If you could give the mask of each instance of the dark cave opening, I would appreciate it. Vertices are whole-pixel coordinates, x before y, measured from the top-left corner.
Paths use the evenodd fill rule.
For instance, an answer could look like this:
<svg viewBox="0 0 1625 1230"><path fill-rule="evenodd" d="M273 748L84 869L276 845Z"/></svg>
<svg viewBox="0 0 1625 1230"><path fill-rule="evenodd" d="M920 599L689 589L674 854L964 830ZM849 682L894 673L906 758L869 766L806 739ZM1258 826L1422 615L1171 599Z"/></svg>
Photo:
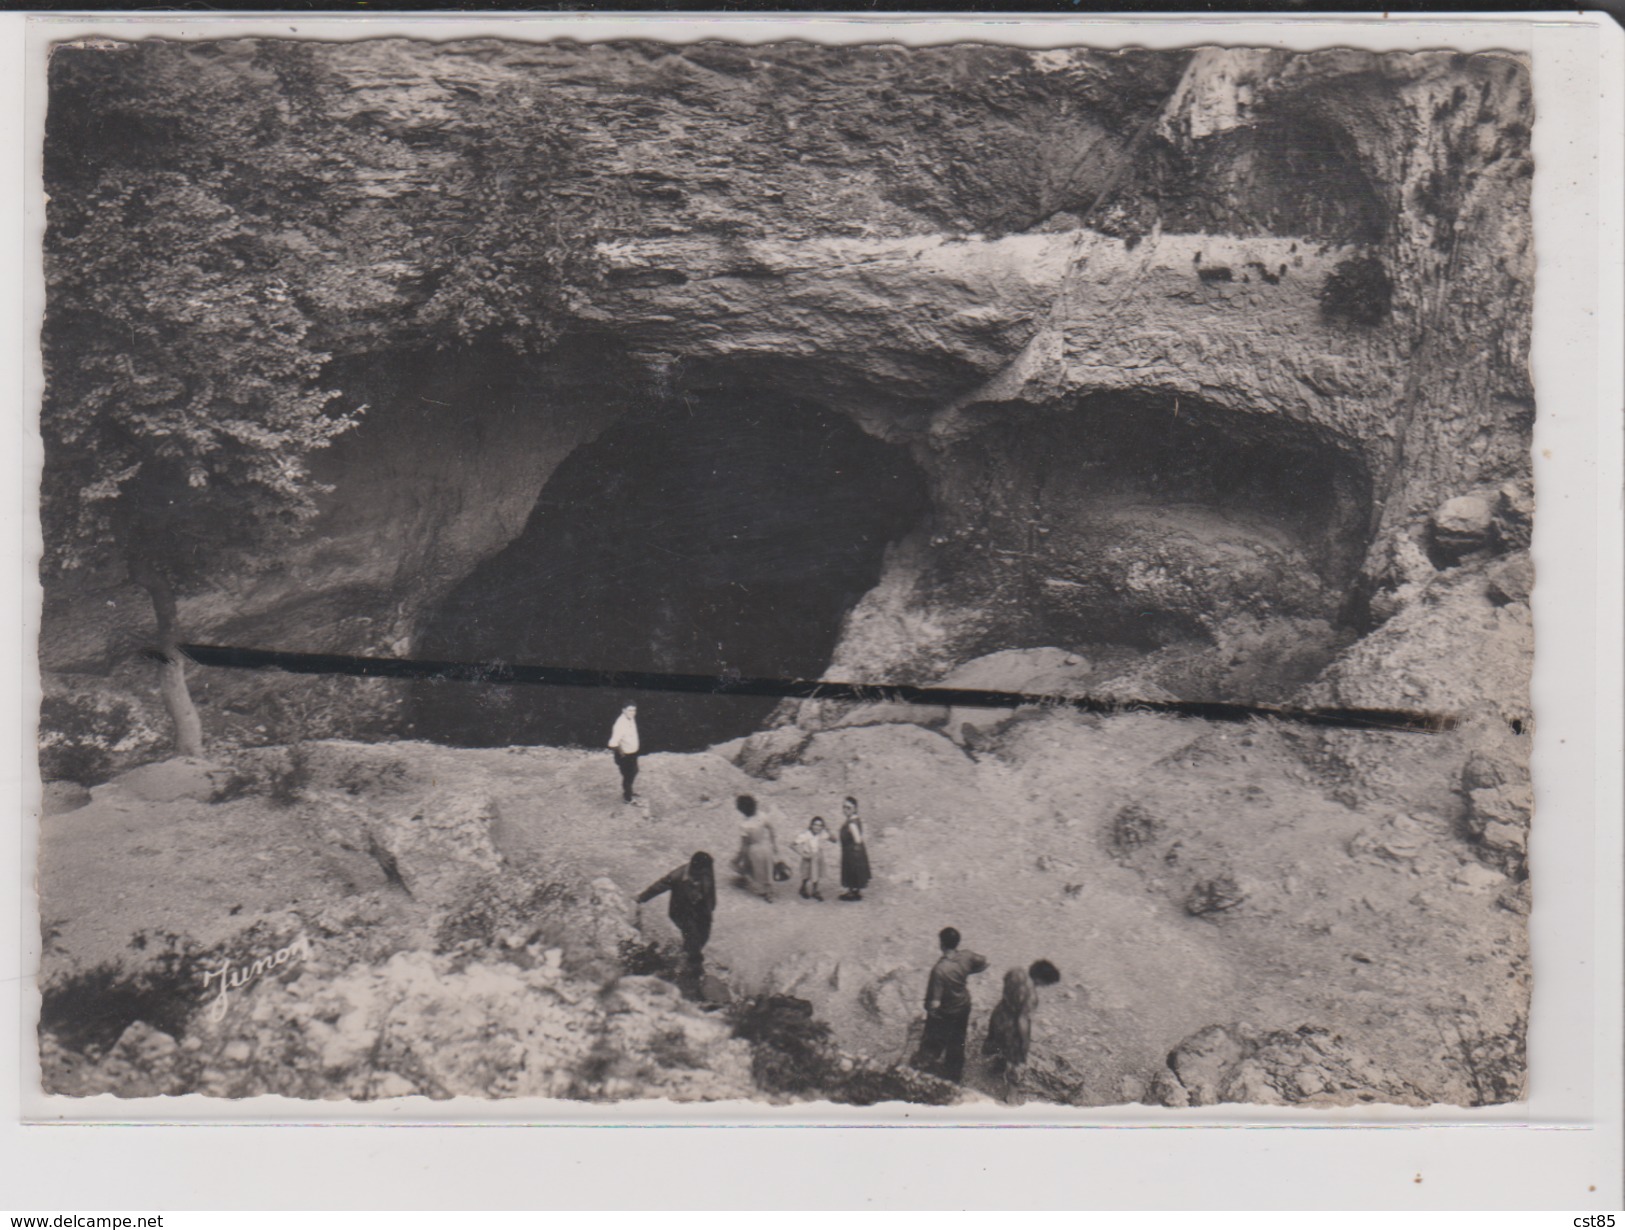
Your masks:
<svg viewBox="0 0 1625 1230"><path fill-rule="evenodd" d="M871 438L849 420L818 405L753 394L709 391L675 395L631 412L564 460L547 483L524 529L508 546L481 564L426 616L416 642L417 657L645 671L809 678L826 669L847 612L878 580L886 546L918 524L927 511L927 484L904 450ZM624 696L570 688L442 683L414 685L413 733L462 746L603 745ZM638 698L645 751L690 751L756 731L776 703L772 698L665 694Z"/></svg>
<svg viewBox="0 0 1625 1230"><path fill-rule="evenodd" d="M1291 645L1310 623L1324 626L1328 644L1348 622L1355 582L1370 528L1371 489L1364 463L1334 433L1278 415L1224 408L1193 397L1147 391L1097 393L1042 414L1027 406L983 406L984 426L958 444L935 495L941 543L933 585L950 602L978 610L976 652L1051 645L1081 650L1113 645L1142 654L1184 644L1198 650L1243 621L1277 627L1284 645L1270 652L1297 657Z"/></svg>

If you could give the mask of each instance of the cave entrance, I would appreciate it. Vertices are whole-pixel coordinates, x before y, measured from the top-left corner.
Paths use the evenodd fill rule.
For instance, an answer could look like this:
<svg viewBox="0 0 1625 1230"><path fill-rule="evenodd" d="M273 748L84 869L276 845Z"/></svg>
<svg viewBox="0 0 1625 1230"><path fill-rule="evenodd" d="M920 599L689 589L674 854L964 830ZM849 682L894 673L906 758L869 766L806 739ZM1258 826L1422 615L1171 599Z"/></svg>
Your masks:
<svg viewBox="0 0 1625 1230"><path fill-rule="evenodd" d="M426 618L416 647L419 657L645 671L815 678L827 667L847 612L879 579L885 548L920 522L928 506L927 484L902 448L872 439L846 418L812 403L712 392L676 396L628 414L593 442L579 447L554 471L520 535L466 578ZM468 684L422 684L414 694L414 733L463 747L538 744L602 746L624 697L589 690ZM756 731L776 703L773 699L661 694L640 700L640 726L646 750L690 751Z"/></svg>
<svg viewBox="0 0 1625 1230"><path fill-rule="evenodd" d="M1099 666L1104 680L1127 674L1183 699L1282 700L1319 671L1346 642L1371 520L1371 481L1360 456L1338 434L1276 414L1251 412L1157 391L1103 391L1051 408L987 404L979 430L959 441L941 471L933 529L942 543L928 586L938 607L970 615L958 622L977 638L959 650L966 657L1014 648L1062 647Z"/></svg>

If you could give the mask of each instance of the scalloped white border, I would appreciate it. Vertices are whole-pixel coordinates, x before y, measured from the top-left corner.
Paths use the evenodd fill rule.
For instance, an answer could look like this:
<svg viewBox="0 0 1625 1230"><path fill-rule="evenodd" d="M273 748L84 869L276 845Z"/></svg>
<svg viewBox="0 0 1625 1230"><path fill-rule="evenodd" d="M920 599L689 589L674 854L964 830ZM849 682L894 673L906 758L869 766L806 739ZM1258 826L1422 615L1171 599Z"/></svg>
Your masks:
<svg viewBox="0 0 1625 1230"><path fill-rule="evenodd" d="M13 1158L13 1189L34 1208L509 1207L1319 1207L1620 1207L1621 1013L1621 420L1621 113L1625 108L1625 37L1606 17L1560 14L1373 18L1212 16L1185 18L834 16L321 16L285 13L201 20L189 15L0 16L0 147L17 173L0 199L8 265L25 293L0 298L0 379L12 393L14 448L0 451L0 488L11 491L2 550L24 582L1 611L18 651L1 666L22 703L0 714L0 739L16 751L0 776L19 805L19 844L6 849L0 885L0 1054L21 1059L0 1062L0 1155ZM40 1096L30 1035L35 961L33 717L37 711L37 439L40 204L36 155L43 113L39 67L49 42L83 36L199 38L254 35L308 38L624 38L940 42L1169 47L1203 44L1516 51L1532 58L1535 87L1537 593L1535 906L1530 923L1536 965L1529 1103L1474 1112L1409 1110L1173 1112L1144 1108L1068 1113L1028 1107L980 1119L949 1108L882 1112L835 1108L615 1106L480 1101L363 1107L279 1101L56 1099ZM1006 1130L874 1131L856 1125L1002 1125ZM712 1125L709 1131L604 1131L605 1125ZM383 1133L350 1123L461 1124ZM158 1127L65 1126L87 1116ZM520 1132L494 1129L541 1122L565 1126ZM817 1133L760 1128L829 1124Z"/></svg>

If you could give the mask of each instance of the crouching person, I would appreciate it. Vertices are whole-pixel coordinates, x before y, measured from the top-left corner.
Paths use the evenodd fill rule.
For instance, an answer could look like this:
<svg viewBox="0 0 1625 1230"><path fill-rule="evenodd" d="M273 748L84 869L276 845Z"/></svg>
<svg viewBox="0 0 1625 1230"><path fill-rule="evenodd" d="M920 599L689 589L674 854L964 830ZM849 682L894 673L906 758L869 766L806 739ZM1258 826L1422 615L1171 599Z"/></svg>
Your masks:
<svg viewBox="0 0 1625 1230"><path fill-rule="evenodd" d="M677 868L651 885L635 899L641 905L664 893L670 892L669 917L681 934L687 963L691 970L698 970L702 964L702 954L711 932L712 922L717 903L712 855L702 851L694 853L687 864Z"/></svg>

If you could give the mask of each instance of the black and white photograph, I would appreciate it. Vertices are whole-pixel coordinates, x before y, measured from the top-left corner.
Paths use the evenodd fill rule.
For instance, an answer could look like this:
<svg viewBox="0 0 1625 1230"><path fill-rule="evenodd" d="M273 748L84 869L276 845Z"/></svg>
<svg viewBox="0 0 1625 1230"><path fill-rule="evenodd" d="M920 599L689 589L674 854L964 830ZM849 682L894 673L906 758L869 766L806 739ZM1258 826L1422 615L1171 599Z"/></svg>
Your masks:
<svg viewBox="0 0 1625 1230"><path fill-rule="evenodd" d="M1182 46L472 39L130 38L55 44L45 92L39 631L38 1076L46 1095L435 1105L453 1099L854 1109L878 1122L912 1105L987 1114L1286 1109L1488 1108L1529 1097L1530 909L1553 891L1533 861L1531 536L1553 491L1533 487L1534 87L1524 53Z"/></svg>

